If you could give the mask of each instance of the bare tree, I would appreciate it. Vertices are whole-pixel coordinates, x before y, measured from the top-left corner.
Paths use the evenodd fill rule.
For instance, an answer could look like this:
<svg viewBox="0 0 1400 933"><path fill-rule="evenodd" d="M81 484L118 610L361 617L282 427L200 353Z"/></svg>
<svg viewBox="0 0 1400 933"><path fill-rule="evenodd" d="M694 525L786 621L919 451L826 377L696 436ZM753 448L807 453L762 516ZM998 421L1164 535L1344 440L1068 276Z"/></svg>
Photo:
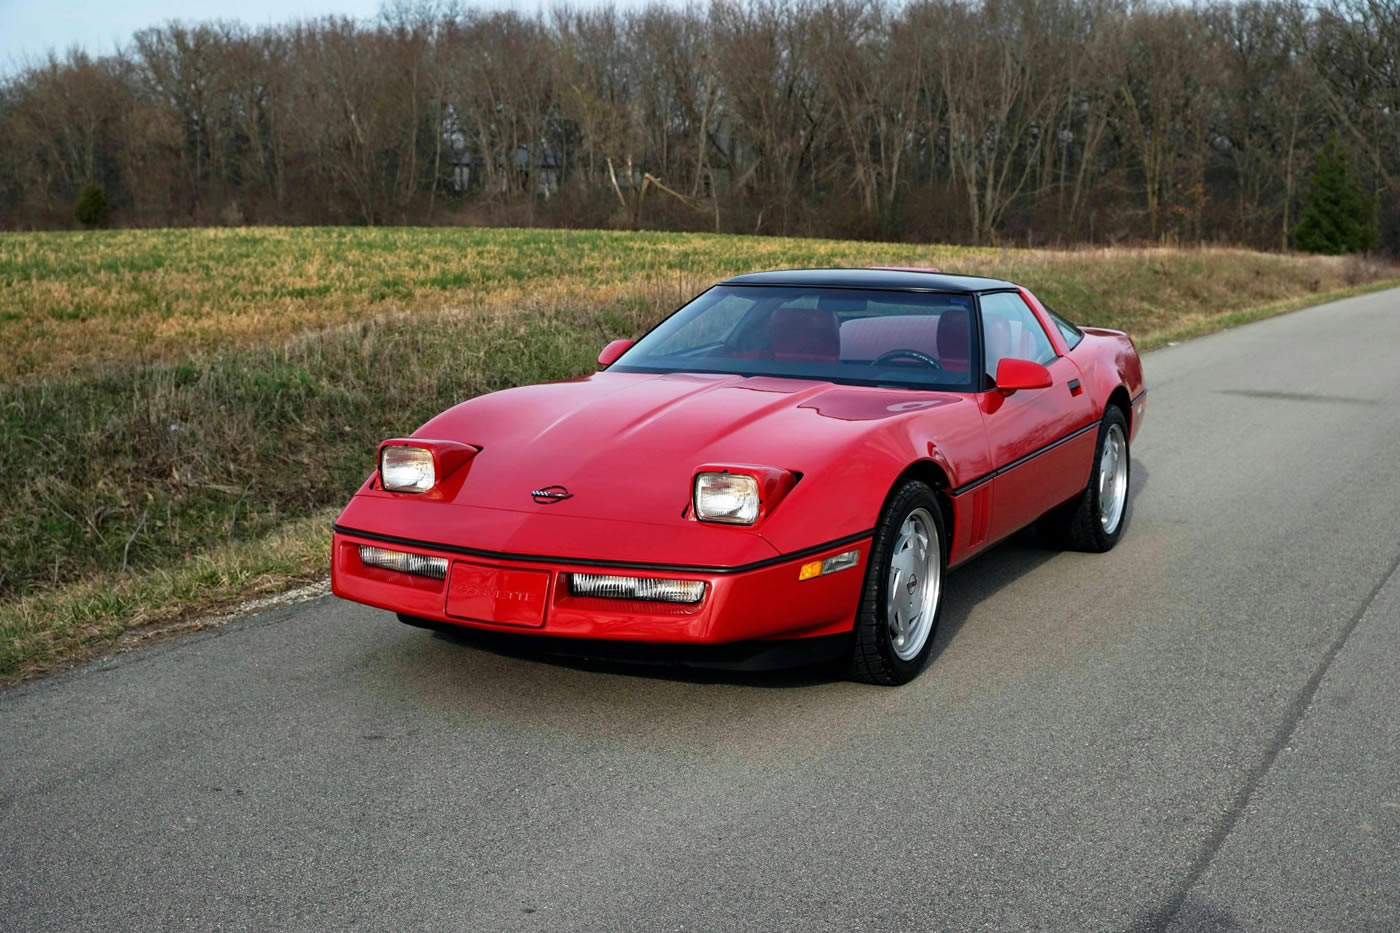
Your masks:
<svg viewBox="0 0 1400 933"><path fill-rule="evenodd" d="M920 83L924 76L925 42L918 30L892 17L877 0L836 0L813 11L809 27L817 43L816 55L823 64L818 73L833 116L833 135L839 140L829 161L835 175L849 178L849 187L859 199L860 208L882 233L892 230L909 141L917 120Z"/></svg>
<svg viewBox="0 0 1400 933"><path fill-rule="evenodd" d="M816 77L813 40L804 27L808 8L804 5L783 5L774 0L757 0L748 6L715 6L711 15L715 59L733 129L743 131L743 139L732 139L727 149L736 188L751 192L759 209L752 229L789 232L800 180L819 141L827 131L827 106Z"/></svg>
<svg viewBox="0 0 1400 933"><path fill-rule="evenodd" d="M613 8L607 7L586 11L559 12L556 17L561 115L579 129L587 171L585 177L589 184L605 185L619 202L625 224L639 225L645 190L641 177L646 168L639 157L645 144L640 124L643 91L633 61L624 25Z"/></svg>
<svg viewBox="0 0 1400 933"><path fill-rule="evenodd" d="M1330 5L1321 8L1314 22L1301 10L1294 15L1304 38L1309 60L1318 79L1315 85L1329 104L1329 114L1344 128L1354 144L1366 156L1375 175L1393 191L1400 190L1400 3L1395 0L1334 0Z"/></svg>
<svg viewBox="0 0 1400 933"><path fill-rule="evenodd" d="M392 0L372 23L336 18L251 29L236 23L170 23L141 31L114 56L52 55L0 81L0 226L70 225L76 191L90 180L104 184L119 223L475 221L684 227L786 233L997 240L1208 238L1287 246L1306 167L1333 130L1355 151L1377 196L1391 249L1400 249L1400 11L1398 0L1243 0L1210 7L1128 0L712 0L708 6L566 9L547 16L465 9L448 0Z"/></svg>
<svg viewBox="0 0 1400 933"><path fill-rule="evenodd" d="M1193 14L1183 9L1149 7L1137 10L1122 23L1124 52L1117 77L1118 115L1129 148L1136 159L1150 236L1157 237L1160 231L1164 198L1171 199L1184 211L1197 235L1204 196L1204 167L1208 114L1211 105L1209 59L1196 53L1205 46L1203 26Z"/></svg>
<svg viewBox="0 0 1400 933"><path fill-rule="evenodd" d="M1047 83L1038 83L1034 51L1033 19L1027 18L1028 7L1017 8L1010 0L989 0L976 8L957 0L938 0L918 9L933 39L931 50L946 103L949 154L955 177L966 197L973 241L991 242L1007 210L1025 188L1046 139L1059 92Z"/></svg>

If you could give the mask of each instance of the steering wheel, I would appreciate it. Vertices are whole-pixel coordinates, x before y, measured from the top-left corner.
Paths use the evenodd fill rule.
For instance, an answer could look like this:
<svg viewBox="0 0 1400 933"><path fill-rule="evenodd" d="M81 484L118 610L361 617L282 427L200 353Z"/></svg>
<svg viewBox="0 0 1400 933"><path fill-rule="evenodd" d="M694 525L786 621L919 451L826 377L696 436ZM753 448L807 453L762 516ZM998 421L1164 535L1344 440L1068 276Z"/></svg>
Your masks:
<svg viewBox="0 0 1400 933"><path fill-rule="evenodd" d="M876 366L899 359L906 359L915 361L937 370L942 370L941 364L931 356L919 350L911 348L896 348L883 353L870 364Z"/></svg>

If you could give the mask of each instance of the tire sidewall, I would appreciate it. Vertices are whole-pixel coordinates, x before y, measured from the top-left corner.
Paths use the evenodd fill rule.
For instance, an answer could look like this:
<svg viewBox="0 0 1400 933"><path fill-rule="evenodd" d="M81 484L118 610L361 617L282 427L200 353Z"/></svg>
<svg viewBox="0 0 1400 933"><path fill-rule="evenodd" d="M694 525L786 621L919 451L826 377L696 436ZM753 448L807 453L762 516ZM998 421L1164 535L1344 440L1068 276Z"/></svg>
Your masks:
<svg viewBox="0 0 1400 933"><path fill-rule="evenodd" d="M1113 547L1121 536L1127 524L1129 515L1129 494L1132 482L1132 458L1126 418L1115 404L1107 408L1101 421L1095 448L1092 472L1088 489L1090 513L1094 523L1093 527L1100 544L1100 549L1105 551ZM1105 531L1101 522L1102 508L1099 475L1104 447L1110 431L1115 424L1119 427L1123 435L1126 470L1123 511L1113 533Z"/></svg>
<svg viewBox="0 0 1400 933"><path fill-rule="evenodd" d="M857 651L876 652L887 676L880 678L881 682L896 684L909 681L927 665L937 634L946 582L943 578L947 564L947 538L942 511L934 488L920 481L908 481L899 487L883 510L874 535L859 614L856 621ZM910 514L920 507L929 513L934 525L939 550L940 583L933 609L933 620L925 643L918 654L907 660L900 658L895 652L886 614L889 580L889 566L901 526Z"/></svg>

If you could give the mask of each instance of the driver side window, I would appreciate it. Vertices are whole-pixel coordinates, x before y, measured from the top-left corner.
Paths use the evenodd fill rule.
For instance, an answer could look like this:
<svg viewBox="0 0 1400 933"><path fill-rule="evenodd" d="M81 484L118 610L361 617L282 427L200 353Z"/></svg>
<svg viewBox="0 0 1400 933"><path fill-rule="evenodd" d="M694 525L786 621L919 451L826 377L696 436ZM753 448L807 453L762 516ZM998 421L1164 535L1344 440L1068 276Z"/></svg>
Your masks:
<svg viewBox="0 0 1400 933"><path fill-rule="evenodd" d="M1000 292L980 295L984 342L984 357L985 373L994 378L999 361L1004 358L1023 359L1046 365L1055 359L1056 354L1038 319L1018 294L1013 292Z"/></svg>

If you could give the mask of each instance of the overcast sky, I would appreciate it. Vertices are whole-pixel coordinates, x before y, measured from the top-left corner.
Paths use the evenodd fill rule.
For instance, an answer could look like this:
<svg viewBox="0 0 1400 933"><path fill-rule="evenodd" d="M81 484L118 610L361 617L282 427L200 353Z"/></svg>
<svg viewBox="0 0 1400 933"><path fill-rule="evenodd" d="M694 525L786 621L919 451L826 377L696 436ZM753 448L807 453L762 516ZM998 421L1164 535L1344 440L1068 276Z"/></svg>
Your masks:
<svg viewBox="0 0 1400 933"><path fill-rule="evenodd" d="M22 64L26 55L38 59L52 49L62 52L75 43L94 54L110 54L118 44L126 45L135 31L175 19L192 22L220 19L237 20L253 26L281 23L288 20L336 14L364 19L373 18L379 10L380 0L0 0L0 73L11 73ZM472 5L515 8L531 14L542 5L536 0L489 0Z"/></svg>

